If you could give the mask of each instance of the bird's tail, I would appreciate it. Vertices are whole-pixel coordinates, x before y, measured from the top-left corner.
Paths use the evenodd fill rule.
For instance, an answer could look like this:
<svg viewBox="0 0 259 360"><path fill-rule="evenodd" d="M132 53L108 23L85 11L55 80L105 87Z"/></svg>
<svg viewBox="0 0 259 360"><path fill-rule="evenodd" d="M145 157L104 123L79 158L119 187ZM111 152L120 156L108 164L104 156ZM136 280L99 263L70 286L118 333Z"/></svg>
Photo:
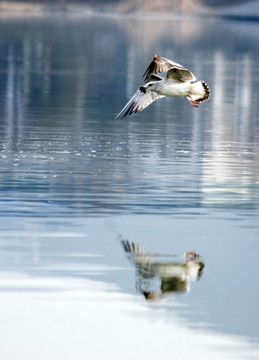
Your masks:
<svg viewBox="0 0 259 360"><path fill-rule="evenodd" d="M197 82L192 84L191 89L192 92L190 96L189 97L191 101L195 101L196 103L200 103L209 100L211 93L209 88L207 84L203 81L199 81Z"/></svg>

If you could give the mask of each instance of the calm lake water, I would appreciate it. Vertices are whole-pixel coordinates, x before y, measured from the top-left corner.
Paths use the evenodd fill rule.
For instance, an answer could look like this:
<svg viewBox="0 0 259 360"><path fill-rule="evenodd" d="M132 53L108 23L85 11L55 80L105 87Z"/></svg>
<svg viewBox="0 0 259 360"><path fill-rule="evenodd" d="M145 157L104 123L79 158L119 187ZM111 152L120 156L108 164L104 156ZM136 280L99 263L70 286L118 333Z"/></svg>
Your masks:
<svg viewBox="0 0 259 360"><path fill-rule="evenodd" d="M156 359L160 357L187 359L255 359L259 357L259 324L258 320L259 288L259 152L259 23L194 18L156 19L145 18L93 17L59 15L29 19L1 19L0 26L0 192L0 317L1 355L3 359L104 359ZM212 98L198 109L190 107L186 99L161 99L139 114L122 120L114 118L140 84L142 75L155 53L184 65L211 87ZM189 250L201 255L196 258L183 256ZM139 248L145 252L136 256L130 252Z"/></svg>

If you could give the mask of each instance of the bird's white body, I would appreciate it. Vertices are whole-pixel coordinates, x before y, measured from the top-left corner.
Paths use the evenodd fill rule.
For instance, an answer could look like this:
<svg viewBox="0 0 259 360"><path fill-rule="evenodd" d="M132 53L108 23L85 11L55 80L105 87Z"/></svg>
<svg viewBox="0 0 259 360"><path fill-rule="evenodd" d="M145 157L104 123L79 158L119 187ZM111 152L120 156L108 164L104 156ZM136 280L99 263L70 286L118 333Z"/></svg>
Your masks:
<svg viewBox="0 0 259 360"><path fill-rule="evenodd" d="M191 94L192 88L192 84L189 82L177 83L165 81L165 79L162 80L157 82L156 82L149 88L150 90L155 92L160 95L172 97L183 97L190 96Z"/></svg>

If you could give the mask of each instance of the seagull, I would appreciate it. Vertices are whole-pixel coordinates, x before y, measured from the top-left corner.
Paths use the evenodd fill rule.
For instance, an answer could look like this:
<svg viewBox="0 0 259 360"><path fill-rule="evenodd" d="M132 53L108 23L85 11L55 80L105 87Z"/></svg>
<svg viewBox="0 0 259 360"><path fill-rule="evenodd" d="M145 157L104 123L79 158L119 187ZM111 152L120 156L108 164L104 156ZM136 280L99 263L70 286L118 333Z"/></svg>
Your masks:
<svg viewBox="0 0 259 360"><path fill-rule="evenodd" d="M199 107L200 103L210 99L210 90L208 86L204 81L200 81L193 83L197 78L186 68L179 64L158 55L155 56L143 75L144 81L128 102L115 118L130 116L131 114L140 112L150 105L153 102L158 99L166 96L173 97L187 97L192 107ZM159 73L166 73L165 77L157 75Z"/></svg>

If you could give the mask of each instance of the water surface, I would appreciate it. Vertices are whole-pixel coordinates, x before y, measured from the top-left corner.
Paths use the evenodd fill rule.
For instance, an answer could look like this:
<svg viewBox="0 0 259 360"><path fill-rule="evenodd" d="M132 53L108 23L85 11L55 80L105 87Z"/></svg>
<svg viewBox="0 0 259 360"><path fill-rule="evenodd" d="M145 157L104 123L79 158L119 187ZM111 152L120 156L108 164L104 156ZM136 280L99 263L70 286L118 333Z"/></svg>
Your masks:
<svg viewBox="0 0 259 360"><path fill-rule="evenodd" d="M259 86L257 23L193 19L157 20L156 32L152 31L153 19L54 16L47 18L21 20L2 19L0 26L1 37L0 80L0 173L0 243L1 337L4 341L1 352L9 359L17 359L17 352L28 359L64 358L103 358L104 351L115 359L138 357L179 356L184 359L192 355L202 359L257 358L259 351L258 341L259 199ZM155 53L181 63L211 87L212 98L197 109L191 108L185 99L161 99L139 114L122 120L113 120L140 83L142 74ZM137 244L146 253L141 264L124 251L121 241ZM199 276L189 268L183 253L193 251L201 255L193 262L204 263ZM160 295L151 301L145 298L146 292ZM147 253L163 254L151 257Z"/></svg>

